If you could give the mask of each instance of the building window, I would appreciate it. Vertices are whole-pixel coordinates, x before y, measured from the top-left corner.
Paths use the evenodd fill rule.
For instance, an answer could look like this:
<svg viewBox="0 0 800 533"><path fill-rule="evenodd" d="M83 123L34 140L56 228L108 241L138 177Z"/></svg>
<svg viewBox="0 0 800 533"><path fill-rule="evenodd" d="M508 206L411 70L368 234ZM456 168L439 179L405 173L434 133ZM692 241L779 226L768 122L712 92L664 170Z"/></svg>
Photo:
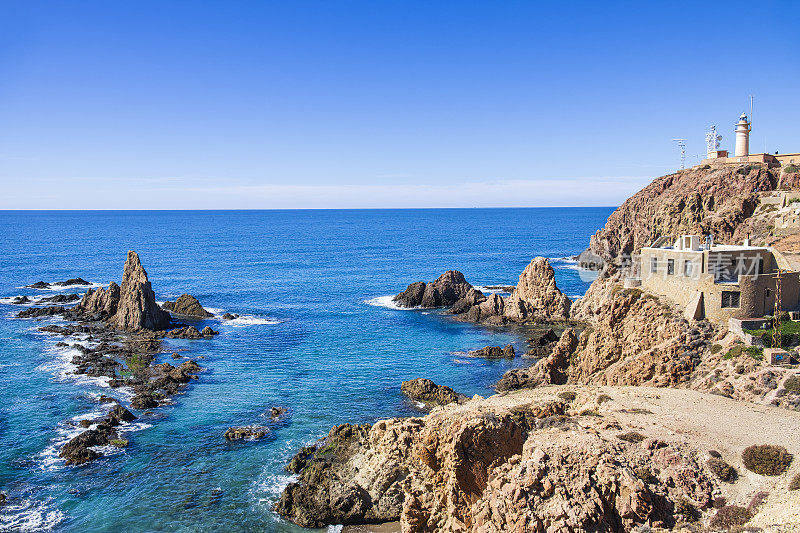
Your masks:
<svg viewBox="0 0 800 533"><path fill-rule="evenodd" d="M667 274L670 275L674 275L674 260L672 259L668 259L667 262Z"/></svg>
<svg viewBox="0 0 800 533"><path fill-rule="evenodd" d="M656 273L658 269L658 261L657 257L653 256L651 256L650 261L650 272L652 273Z"/></svg>
<svg viewBox="0 0 800 533"><path fill-rule="evenodd" d="M740 308L740 291L722 291L722 297L721 308Z"/></svg>
<svg viewBox="0 0 800 533"><path fill-rule="evenodd" d="M691 260L685 260L684 263L684 275L687 277L692 277L693 275L693 264Z"/></svg>

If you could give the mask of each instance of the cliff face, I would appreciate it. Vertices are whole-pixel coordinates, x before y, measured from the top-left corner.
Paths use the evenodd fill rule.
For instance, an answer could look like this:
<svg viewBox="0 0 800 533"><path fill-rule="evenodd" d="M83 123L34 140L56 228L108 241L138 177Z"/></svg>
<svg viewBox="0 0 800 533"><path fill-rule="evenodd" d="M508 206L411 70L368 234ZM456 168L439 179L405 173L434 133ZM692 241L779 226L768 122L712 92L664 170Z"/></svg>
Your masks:
<svg viewBox="0 0 800 533"><path fill-rule="evenodd" d="M589 249L608 261L626 254L638 253L639 249L662 235L697 234L713 234L717 242L731 242L740 240L747 236L748 228L745 222L754 212L759 202L758 192L796 186L796 175L780 175L780 169L770 169L757 165L714 169L690 169L658 178L627 200L611 214L604 228L591 237Z"/></svg>
<svg viewBox="0 0 800 533"><path fill-rule="evenodd" d="M716 484L694 458L696 451L652 439L644 444L628 444L616 436L625 429L621 421L609 419L609 415L579 416L587 409L613 412L599 406L596 391L578 392L568 404L552 391L473 400L463 405L449 404L422 418L380 420L371 427L345 425L334 428L325 440L300 452L289 466L299 473L299 482L289 485L275 508L281 515L305 527L322 527L328 524L352 524L400 520L403 532L467 531L484 532L519 531L628 531L640 524L671 526L675 521L675 502L685 499L694 508L709 507Z"/></svg>

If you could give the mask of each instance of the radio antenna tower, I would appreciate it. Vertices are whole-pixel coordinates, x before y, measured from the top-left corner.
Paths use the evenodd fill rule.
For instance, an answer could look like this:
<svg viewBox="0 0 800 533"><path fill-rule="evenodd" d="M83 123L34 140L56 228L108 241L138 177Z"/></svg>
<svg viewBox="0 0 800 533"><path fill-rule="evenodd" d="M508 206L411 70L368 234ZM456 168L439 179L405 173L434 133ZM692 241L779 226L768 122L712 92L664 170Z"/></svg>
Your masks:
<svg viewBox="0 0 800 533"><path fill-rule="evenodd" d="M709 130L706 134L707 153L711 154L712 152L716 152L720 146L720 141L722 140L722 136L717 134L716 129L716 125L711 125Z"/></svg>
<svg viewBox="0 0 800 533"><path fill-rule="evenodd" d="M681 150L681 165L680 169L683 170L685 169L686 151L686 139L673 139L673 141L677 143Z"/></svg>

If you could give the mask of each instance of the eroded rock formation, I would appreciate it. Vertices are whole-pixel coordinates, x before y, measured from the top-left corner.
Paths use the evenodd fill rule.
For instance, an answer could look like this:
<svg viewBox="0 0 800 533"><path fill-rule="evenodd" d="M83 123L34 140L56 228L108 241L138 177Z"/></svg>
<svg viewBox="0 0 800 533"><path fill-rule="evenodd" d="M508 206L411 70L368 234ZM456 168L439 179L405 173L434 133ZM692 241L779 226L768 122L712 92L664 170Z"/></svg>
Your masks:
<svg viewBox="0 0 800 533"><path fill-rule="evenodd" d="M394 301L402 307L422 307L426 308L447 307L453 306L458 300L465 298L473 287L466 280L462 272L451 270L446 272L434 281L430 283L416 282L409 285L405 291L395 296Z"/></svg>
<svg viewBox="0 0 800 533"><path fill-rule="evenodd" d="M133 251L129 251L124 268L123 277L120 287L120 298L117 311L113 318L113 324L120 329L134 331L143 329L158 330L167 327L170 321L169 313L161 309L156 302L155 296L145 270L141 265L138 254Z"/></svg>
<svg viewBox="0 0 800 533"><path fill-rule="evenodd" d="M120 299L120 287L115 282L111 282L107 289L100 288L90 289L85 293L79 304L75 307L75 311L86 316L94 318L98 320L105 320L112 317L116 314Z"/></svg>
<svg viewBox="0 0 800 533"><path fill-rule="evenodd" d="M536 257L521 273L516 287L505 303L503 314L514 320L521 321L530 319L547 320L568 320L572 301L559 290L556 284L554 271L548 260L543 257Z"/></svg>
<svg viewBox="0 0 800 533"><path fill-rule="evenodd" d="M187 294L183 294L174 301L166 301L162 304L162 308L173 313L180 315L199 318L204 318L213 317L214 315L206 310L194 296Z"/></svg>

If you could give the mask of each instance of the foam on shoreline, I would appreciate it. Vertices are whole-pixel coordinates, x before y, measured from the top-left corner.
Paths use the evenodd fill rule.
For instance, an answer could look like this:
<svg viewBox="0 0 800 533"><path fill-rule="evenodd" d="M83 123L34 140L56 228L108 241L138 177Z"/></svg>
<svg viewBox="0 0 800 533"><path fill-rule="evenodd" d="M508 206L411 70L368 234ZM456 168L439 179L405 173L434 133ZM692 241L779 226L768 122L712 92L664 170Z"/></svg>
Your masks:
<svg viewBox="0 0 800 533"><path fill-rule="evenodd" d="M407 311L409 310L420 309L417 307L404 307L400 306L394 301L395 295L386 295L364 300L363 303L373 306L387 308L387 309Z"/></svg>

